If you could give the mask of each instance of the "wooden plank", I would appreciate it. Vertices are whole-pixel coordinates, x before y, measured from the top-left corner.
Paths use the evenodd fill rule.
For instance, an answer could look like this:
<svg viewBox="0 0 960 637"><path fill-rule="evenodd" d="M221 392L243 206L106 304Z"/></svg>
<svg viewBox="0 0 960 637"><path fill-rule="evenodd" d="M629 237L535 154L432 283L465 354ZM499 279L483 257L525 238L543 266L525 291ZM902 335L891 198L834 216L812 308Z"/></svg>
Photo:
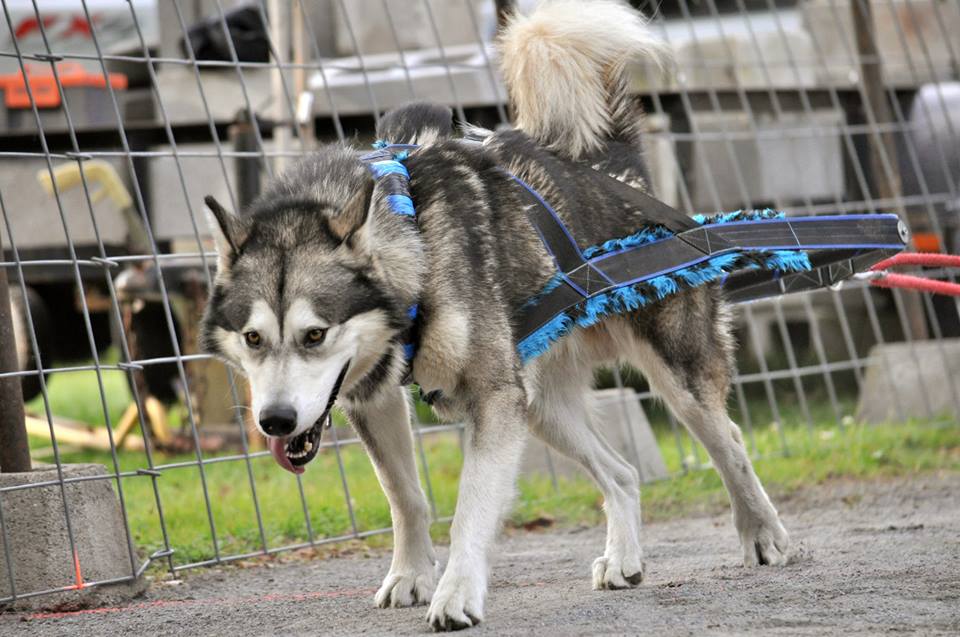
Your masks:
<svg viewBox="0 0 960 637"><path fill-rule="evenodd" d="M101 427L93 427L72 421L62 421L58 420L53 423L57 442L69 445L74 445L87 449L109 451L111 447L106 429ZM48 421L27 415L25 421L27 433L32 436L50 439L50 430ZM128 450L144 450L143 439L137 436L128 436L123 447Z"/></svg>

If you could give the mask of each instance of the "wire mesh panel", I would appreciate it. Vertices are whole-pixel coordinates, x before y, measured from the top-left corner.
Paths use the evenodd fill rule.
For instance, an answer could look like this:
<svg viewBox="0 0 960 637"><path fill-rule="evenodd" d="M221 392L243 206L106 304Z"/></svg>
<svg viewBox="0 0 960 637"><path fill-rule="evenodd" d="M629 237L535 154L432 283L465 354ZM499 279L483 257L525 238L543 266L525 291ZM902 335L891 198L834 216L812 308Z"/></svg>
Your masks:
<svg viewBox="0 0 960 637"><path fill-rule="evenodd" d="M53 3L3 0L0 71L4 99L0 121L1 267L10 281L12 339L0 344L16 351L17 369L0 369L0 379L19 379L27 403L27 427L34 460L52 464L50 480L0 488L0 528L5 554L0 601L135 579L153 564L175 571L389 532L389 510L354 434L339 417L322 444L325 451L304 477L279 473L250 420L245 380L199 351L197 327L217 264L201 203L208 193L238 211L257 197L263 183L323 143L368 145L383 111L411 100L433 100L451 106L458 120L492 128L509 126L509 107L495 61L496 3L485 0L356 0L235 2L226 0L65 0ZM680 0L667 3L635 2L673 53L665 69L639 61L632 70L633 90L648 112L646 150L656 196L690 214L771 207L792 214L897 212L910 227L919 250L957 250L960 87L956 33L960 28L960 7L934 0ZM948 338L960 335L957 303L924 294L879 291L858 280L842 288L738 306L733 314L741 347L731 406L753 455L788 454L792 443L854 416L869 367L878 369L898 419L960 413L960 396L952 383L945 395L905 394L876 344L925 342L903 350L917 368L936 362L950 370ZM598 375L599 384L623 390L599 399L624 405L622 449L637 462L654 439L669 473L704 467L707 456L653 400L642 377L614 368ZM70 567L59 582L44 588L19 586L9 537L10 501L26 492L57 489L66 542L61 548ZM114 489L127 559L122 569L95 577L71 516L77 505L72 485L100 481ZM435 521L447 521L453 510L462 425L436 423L424 404L415 402L415 440L423 485ZM545 464L539 480L562 492L567 478L548 451L534 448ZM106 469L75 476L67 469L74 463L96 463Z"/></svg>

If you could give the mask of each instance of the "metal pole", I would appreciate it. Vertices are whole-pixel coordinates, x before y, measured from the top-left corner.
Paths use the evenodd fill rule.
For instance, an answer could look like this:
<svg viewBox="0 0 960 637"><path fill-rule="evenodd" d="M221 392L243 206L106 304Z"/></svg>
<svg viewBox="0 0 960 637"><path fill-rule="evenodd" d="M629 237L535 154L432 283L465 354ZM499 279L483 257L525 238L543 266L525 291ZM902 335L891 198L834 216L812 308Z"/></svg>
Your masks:
<svg viewBox="0 0 960 637"><path fill-rule="evenodd" d="M237 194L236 203L238 212L248 206L260 194L261 166L262 158L244 156L235 158L235 170ZM235 122L230 126L228 132L235 151L240 152L255 152L258 148L258 142L253 125L248 118L246 110L242 110L237 113ZM269 169L264 163L264 168Z"/></svg>
<svg viewBox="0 0 960 637"><path fill-rule="evenodd" d="M852 19L865 97L874 114L877 126L882 127L892 122L890 105L885 94L881 55L875 36L871 0L851 0ZM869 139L871 173L878 196L881 200L900 202L897 211L902 217L907 214L902 202L901 180L897 163L897 154L893 135L890 131L879 130ZM916 339L921 340L929 337L920 297L916 295L904 295L903 300L911 334L906 335L906 340ZM884 155L890 165L884 166Z"/></svg>
<svg viewBox="0 0 960 637"><path fill-rule="evenodd" d="M884 85L881 55L873 33L873 22L872 9L870 0L852 0L851 6L861 78L864 89L864 96L874 113L879 128L890 123L892 119L889 104L884 93ZM870 139L871 158L871 170L878 194L883 199L898 199L901 191L899 172L896 165L896 151L891 133L878 129ZM885 152L890 164L889 173L885 175L885 168L881 152Z"/></svg>
<svg viewBox="0 0 960 637"><path fill-rule="evenodd" d="M304 149L309 150L313 149L315 138L315 129L312 105L313 101L313 94L307 90L307 74L305 65L308 60L305 23L306 18L301 4L291 4L291 34L294 62L296 66L293 70L294 93L297 101L296 124L298 136Z"/></svg>
<svg viewBox="0 0 960 637"><path fill-rule="evenodd" d="M25 425L21 380L18 376L0 377L0 472L10 473L31 471L31 464L27 435ZM0 266L0 371L15 371L19 369L14 336L6 268ZM0 255L3 254L2 236L0 236Z"/></svg>
<svg viewBox="0 0 960 637"><path fill-rule="evenodd" d="M291 121L288 125L285 121L289 115L295 119L295 115L288 114L282 97L285 91L283 73L290 60L291 8L289 3L278 0L269 0L268 11L270 19L270 40L272 41L277 68L271 70L271 89L274 101L272 106L273 130L273 138L275 149L278 153L274 160L274 169L276 173L282 173L289 159L282 154L291 146L292 130L287 126L295 126L297 122Z"/></svg>

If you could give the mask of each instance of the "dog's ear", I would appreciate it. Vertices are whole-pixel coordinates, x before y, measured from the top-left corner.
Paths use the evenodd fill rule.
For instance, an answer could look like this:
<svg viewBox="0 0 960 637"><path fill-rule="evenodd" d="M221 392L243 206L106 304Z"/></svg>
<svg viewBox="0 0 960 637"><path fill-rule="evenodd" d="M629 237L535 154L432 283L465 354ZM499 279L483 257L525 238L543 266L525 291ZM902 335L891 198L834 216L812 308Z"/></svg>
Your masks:
<svg viewBox="0 0 960 637"><path fill-rule="evenodd" d="M211 194L203 198L208 212L208 223L215 240L216 248L218 255L218 272L224 272L237 254L244 238L244 225L237 216L227 211Z"/></svg>
<svg viewBox="0 0 960 637"><path fill-rule="evenodd" d="M330 230L345 244L349 247L356 247L365 227L369 225L372 194L372 187L364 187L354 193L351 197L338 212L329 219Z"/></svg>

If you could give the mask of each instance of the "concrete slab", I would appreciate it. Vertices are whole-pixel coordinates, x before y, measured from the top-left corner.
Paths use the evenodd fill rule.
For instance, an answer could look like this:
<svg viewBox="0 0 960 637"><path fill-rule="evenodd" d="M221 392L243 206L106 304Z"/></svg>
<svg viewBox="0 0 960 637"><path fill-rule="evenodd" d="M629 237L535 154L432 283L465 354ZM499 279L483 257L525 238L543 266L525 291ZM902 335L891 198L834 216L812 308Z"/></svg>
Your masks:
<svg viewBox="0 0 960 637"><path fill-rule="evenodd" d="M16 599L13 596L78 585L78 578L84 585L120 578L132 578L138 563L135 551L130 550L118 499L109 480L85 480L65 484L66 499L76 550L74 554L68 534L64 503L56 468L46 465L29 472L0 474L0 489L28 485L38 485L16 490L0 491L3 527L0 531L0 608L31 609L78 608L125 601L142 592L146 584L142 579L101 586L86 587L54 594ZM107 474L105 467L95 464L74 464L63 467L64 478L87 478Z"/></svg>
<svg viewBox="0 0 960 637"><path fill-rule="evenodd" d="M907 420L913 418L935 418L945 416L960 420L960 338L878 345L870 350L871 364L867 367L857 410L858 420L874 423Z"/></svg>

